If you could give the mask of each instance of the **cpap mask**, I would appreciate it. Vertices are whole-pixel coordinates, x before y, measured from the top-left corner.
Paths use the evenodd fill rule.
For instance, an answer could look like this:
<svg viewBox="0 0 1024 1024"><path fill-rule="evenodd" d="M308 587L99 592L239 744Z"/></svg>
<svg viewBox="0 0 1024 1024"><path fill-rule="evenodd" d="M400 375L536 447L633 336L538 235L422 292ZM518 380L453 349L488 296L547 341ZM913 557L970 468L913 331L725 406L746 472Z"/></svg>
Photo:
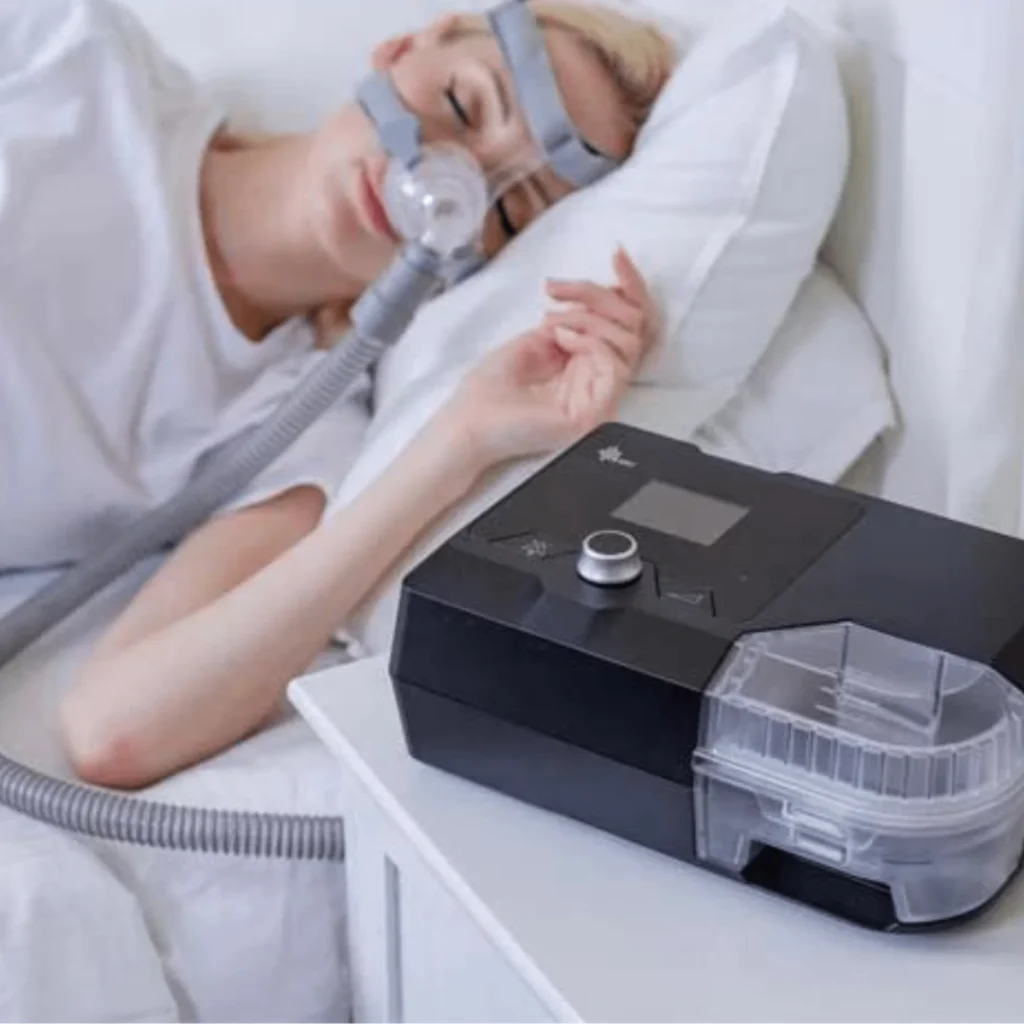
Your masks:
<svg viewBox="0 0 1024 1024"><path fill-rule="evenodd" d="M391 161L385 190L388 216L406 242L400 254L353 308L351 330L267 420L214 453L182 492L123 533L112 547L81 563L0 620L0 667L141 560L183 539L288 449L405 332L422 303L482 265L481 236L489 210L509 189L545 164L573 185L586 186L613 169L616 163L580 138L564 110L540 28L524 0L508 0L488 17L515 84L515 95L529 127L530 141L499 166L485 168L463 146L425 144L420 120L405 108L391 80L381 73L370 76L359 89L359 100L376 126ZM296 859L341 859L344 855L343 820L336 818L247 813L163 804L51 778L0 754L0 804L57 827L101 839L186 850Z"/></svg>
<svg viewBox="0 0 1024 1024"><path fill-rule="evenodd" d="M485 260L479 243L487 214L509 190L546 165L561 178L579 188L599 180L617 165L617 161L596 149L578 134L565 110L540 27L526 2L510 0L488 14L487 19L515 85L515 98L530 131L527 138L508 140L494 166L484 166L468 148L450 142L424 143L425 127L420 118L405 106L391 77L384 70L368 76L359 88L358 98L390 159L384 187L384 202L393 227L407 242L431 248L446 257L449 284L463 279L478 270Z"/></svg>

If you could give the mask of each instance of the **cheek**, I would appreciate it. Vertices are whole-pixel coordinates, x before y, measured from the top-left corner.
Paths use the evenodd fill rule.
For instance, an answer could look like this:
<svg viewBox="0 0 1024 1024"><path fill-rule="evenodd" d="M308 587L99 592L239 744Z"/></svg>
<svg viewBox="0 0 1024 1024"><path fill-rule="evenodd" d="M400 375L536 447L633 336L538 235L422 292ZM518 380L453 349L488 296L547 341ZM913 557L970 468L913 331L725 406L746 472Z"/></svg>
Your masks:
<svg viewBox="0 0 1024 1024"><path fill-rule="evenodd" d="M350 103L337 112L321 130L321 149L334 160L352 162L369 157L380 148L375 129L361 107L354 103Z"/></svg>
<svg viewBox="0 0 1024 1024"><path fill-rule="evenodd" d="M354 204L359 191L356 173L363 164L373 173L383 173L385 158L374 129L361 108L354 104L341 110L322 126L317 135L304 185L310 192L307 208L311 210L314 229L321 243L336 265L356 281L365 285L373 281L394 255L394 246L387 240L369 233Z"/></svg>

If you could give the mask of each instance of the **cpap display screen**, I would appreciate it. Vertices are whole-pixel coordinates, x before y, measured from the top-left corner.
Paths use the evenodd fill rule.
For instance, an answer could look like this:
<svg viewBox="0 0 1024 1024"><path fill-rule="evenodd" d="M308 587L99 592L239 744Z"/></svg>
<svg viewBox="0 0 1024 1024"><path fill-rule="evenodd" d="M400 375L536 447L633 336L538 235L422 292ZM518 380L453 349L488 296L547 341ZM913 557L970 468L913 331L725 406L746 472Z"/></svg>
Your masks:
<svg viewBox="0 0 1024 1024"><path fill-rule="evenodd" d="M698 492L657 481L650 481L611 514L614 518L703 546L711 546L749 513L751 509Z"/></svg>

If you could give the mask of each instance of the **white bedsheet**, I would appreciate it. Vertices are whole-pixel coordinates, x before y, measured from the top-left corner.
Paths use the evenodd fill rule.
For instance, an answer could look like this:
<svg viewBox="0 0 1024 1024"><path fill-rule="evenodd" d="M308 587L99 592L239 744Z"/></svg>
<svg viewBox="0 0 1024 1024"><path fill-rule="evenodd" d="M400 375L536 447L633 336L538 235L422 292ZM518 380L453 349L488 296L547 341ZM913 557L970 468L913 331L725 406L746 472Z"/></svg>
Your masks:
<svg viewBox="0 0 1024 1024"><path fill-rule="evenodd" d="M345 1020L349 1013L347 963L344 947L344 881L342 865L246 860L90 842L58 832L0 808L0 1020ZM147 796L188 804L270 811L340 814L330 758L302 721L287 713L279 724L223 756L154 788ZM136 587L148 568L143 567L0 673L0 749L50 773L68 774L52 727L58 695L95 634ZM0 613L44 581L42 575L0 576Z"/></svg>

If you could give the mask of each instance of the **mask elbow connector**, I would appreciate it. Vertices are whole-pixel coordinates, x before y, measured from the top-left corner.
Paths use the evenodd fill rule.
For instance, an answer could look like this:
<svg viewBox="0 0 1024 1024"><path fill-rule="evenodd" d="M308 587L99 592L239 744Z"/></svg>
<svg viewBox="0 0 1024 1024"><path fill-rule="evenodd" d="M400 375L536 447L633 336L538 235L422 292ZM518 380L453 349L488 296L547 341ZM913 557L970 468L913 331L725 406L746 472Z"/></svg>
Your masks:
<svg viewBox="0 0 1024 1024"><path fill-rule="evenodd" d="M398 341L405 332L421 306L443 288L446 259L437 251L418 242L412 242L405 246L398 256L372 286L366 290L352 309L351 320L356 333L361 337L374 340L389 346Z"/></svg>

